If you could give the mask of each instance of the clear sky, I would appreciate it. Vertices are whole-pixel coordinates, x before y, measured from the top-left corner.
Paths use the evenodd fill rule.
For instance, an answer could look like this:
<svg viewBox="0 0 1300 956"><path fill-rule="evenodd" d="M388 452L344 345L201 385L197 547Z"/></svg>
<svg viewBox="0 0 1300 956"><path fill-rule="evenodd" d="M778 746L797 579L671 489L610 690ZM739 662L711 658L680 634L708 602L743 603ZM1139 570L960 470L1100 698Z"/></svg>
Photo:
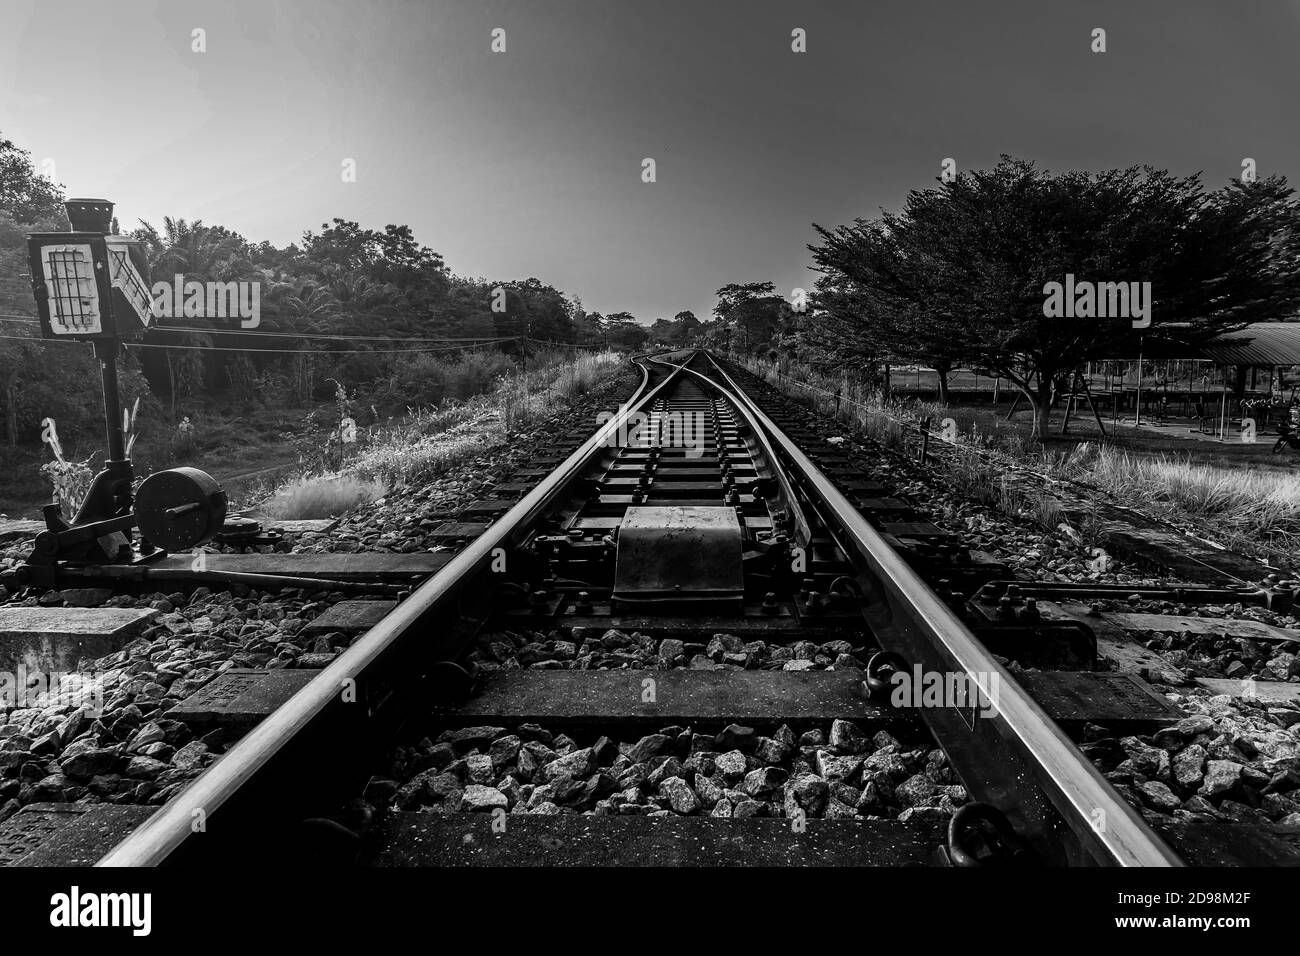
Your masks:
<svg viewBox="0 0 1300 956"><path fill-rule="evenodd" d="M228 226L251 240L287 244L335 216L373 227L405 222L458 273L504 279L538 276L604 313L629 310L644 322L688 308L707 318L720 284L771 279L782 292L812 283L807 250L813 221L829 226L899 206L908 189L932 185L946 156L963 168L992 165L1004 151L1059 169L1153 164L1180 173L1202 172L1213 187L1239 174L1244 156L1300 184L1300 4L1286 0L1153 0L1113 2L775 2L771 0L379 0L375 2L236 0L4 0L0 15L0 132L53 166L69 193L114 199L124 229L168 215ZM1094 27L1107 30L1105 54L1090 52ZM791 52L791 30L806 30L807 53ZM491 52L491 30L506 30L506 53ZM640 180L645 157L656 159L656 183ZM206 30L206 53L192 52L193 29ZM342 182L341 163L356 161L356 182Z"/></svg>

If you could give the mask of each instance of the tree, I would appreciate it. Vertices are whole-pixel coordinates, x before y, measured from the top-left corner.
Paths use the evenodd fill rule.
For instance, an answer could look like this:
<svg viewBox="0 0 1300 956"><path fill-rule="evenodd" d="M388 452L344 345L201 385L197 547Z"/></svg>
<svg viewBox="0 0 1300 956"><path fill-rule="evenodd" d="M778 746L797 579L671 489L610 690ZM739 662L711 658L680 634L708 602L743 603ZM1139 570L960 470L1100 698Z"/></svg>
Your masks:
<svg viewBox="0 0 1300 956"><path fill-rule="evenodd" d="M903 212L830 230L815 225L822 241L809 247L821 277L822 307L877 349L931 362L967 361L992 370L1022 389L1034 413L1034 435L1043 438L1052 396L1084 361L1137 350L1139 335L1190 346L1254 320L1288 314L1300 303L1300 258L1297 254L1297 206L1284 180L1272 179L1206 194L1197 176L1182 178L1148 167L1051 175L1028 162L1004 157L994 169L965 173L935 189L909 192ZM1068 317L1047 315L1048 283L1063 283L1068 275L1090 283L1150 282L1152 327L1139 330L1128 316L1084 314Z"/></svg>
<svg viewBox="0 0 1300 956"><path fill-rule="evenodd" d="M814 251L814 259L823 275L818 279L814 297L814 317L803 326L802 339L822 354L833 356L839 365L848 364L867 370L869 380L877 380L878 366L892 361L923 360L937 371L940 404L948 403L948 374L967 351L962 336L954 336L947 324L935 321L928 307L937 291L933 283L942 274L923 253L916 263L908 259L889 223L867 223L859 220L852 226L842 227L832 234L814 225L826 241ZM856 278L867 272L877 279L873 284L860 284ZM888 287L892 294L881 297L880 288Z"/></svg>
<svg viewBox="0 0 1300 956"><path fill-rule="evenodd" d="M685 310L677 313L671 321L660 317L650 328L650 336L656 341L673 346L684 346L694 341L702 324L691 311Z"/></svg>
<svg viewBox="0 0 1300 956"><path fill-rule="evenodd" d="M628 312L618 312L605 317L605 330L608 343L613 348L634 351L643 347L649 339L650 334L648 329L642 325Z"/></svg>
<svg viewBox="0 0 1300 956"><path fill-rule="evenodd" d="M526 336L545 342L558 342L571 343L576 339L572 317L573 304L557 289L534 278L505 284L507 307L506 312L499 315L499 334Z"/></svg>
<svg viewBox="0 0 1300 956"><path fill-rule="evenodd" d="M62 205L64 197L62 187L38 175L31 161L29 152L18 147L12 142L0 136L0 206L20 224L31 225L43 220L54 220L62 223L60 231L67 228L66 215Z"/></svg>
<svg viewBox="0 0 1300 956"><path fill-rule="evenodd" d="M585 312L580 316L575 317L575 333L580 344L596 344L604 341L605 319L599 312Z"/></svg>
<svg viewBox="0 0 1300 956"><path fill-rule="evenodd" d="M776 293L773 283L765 281L740 284L728 284L717 290L718 302L712 311L726 328L738 330L742 336L741 347L747 352L766 346L789 318L789 305Z"/></svg>
<svg viewBox="0 0 1300 956"><path fill-rule="evenodd" d="M308 273L325 282L333 281L341 275L352 274L363 276L378 284L390 286L396 292L390 305L417 323L396 321L395 328L402 331L414 331L424 322L428 321L448 292L451 278L441 255L417 242L409 226L388 224L382 232L363 228L356 222L335 218L331 224L322 224L322 233L305 232L299 271Z"/></svg>
<svg viewBox="0 0 1300 956"><path fill-rule="evenodd" d="M292 282L279 283L268 291L267 297L277 310L278 318L275 324L286 331L302 334L304 338L291 339L288 347L296 352L289 361L294 396L301 402L309 402L314 391L316 366L311 340L305 336L330 332L332 317L336 315L338 303L327 286L310 278L300 276Z"/></svg>
<svg viewBox="0 0 1300 956"><path fill-rule="evenodd" d="M701 327L701 322L691 310L684 310L678 312L674 317L676 344L685 344L693 340Z"/></svg>
<svg viewBox="0 0 1300 956"><path fill-rule="evenodd" d="M12 448L19 439L23 411L30 407L30 384L41 374L47 346L43 346L35 325L36 315L35 303L26 280L20 278L29 272L26 243L27 233L65 231L68 227L61 188L38 175L27 152L0 136L0 311L7 316L31 316L32 324L0 320L0 334L16 338L30 338L31 342L0 339L0 407L3 411L6 441ZM85 379L71 377L68 382L85 388Z"/></svg>

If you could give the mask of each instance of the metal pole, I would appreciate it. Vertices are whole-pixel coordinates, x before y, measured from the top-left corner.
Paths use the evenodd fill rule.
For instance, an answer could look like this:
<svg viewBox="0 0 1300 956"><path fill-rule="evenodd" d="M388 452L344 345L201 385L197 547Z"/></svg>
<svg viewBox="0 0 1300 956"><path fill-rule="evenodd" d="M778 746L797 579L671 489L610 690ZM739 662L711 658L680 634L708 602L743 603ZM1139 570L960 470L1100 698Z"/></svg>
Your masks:
<svg viewBox="0 0 1300 956"><path fill-rule="evenodd" d="M126 459L125 445L118 391L118 381L116 359L117 342L114 338L107 340L95 340L93 344L95 356L100 363L105 414L106 432L109 461L122 461Z"/></svg>
<svg viewBox="0 0 1300 956"><path fill-rule="evenodd" d="M1140 335L1139 340L1139 349L1136 394L1136 407L1135 426L1140 426L1141 422L1141 395L1143 368L1142 345L1142 338Z"/></svg>
<svg viewBox="0 0 1300 956"><path fill-rule="evenodd" d="M1227 422L1227 399L1226 366L1224 375L1225 381L1223 387L1221 406L1220 435L1220 440L1226 440Z"/></svg>

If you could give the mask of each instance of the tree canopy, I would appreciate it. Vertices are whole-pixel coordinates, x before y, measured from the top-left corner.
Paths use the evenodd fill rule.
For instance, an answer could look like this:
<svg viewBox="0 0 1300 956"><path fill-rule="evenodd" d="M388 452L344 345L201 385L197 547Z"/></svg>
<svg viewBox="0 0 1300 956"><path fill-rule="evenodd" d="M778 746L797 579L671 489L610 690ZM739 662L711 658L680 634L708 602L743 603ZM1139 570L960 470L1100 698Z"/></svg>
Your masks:
<svg viewBox="0 0 1300 956"><path fill-rule="evenodd" d="M1040 437L1052 391L1087 360L1138 351L1141 336L1194 344L1252 322L1291 313L1300 302L1300 220L1292 189L1278 177L1206 193L1198 176L1179 177L1150 167L1051 174L1031 162L1004 157L994 169L966 172L935 188L910 191L901 211L829 229L814 224L821 241L809 246L819 277L814 304L819 316L803 326L807 340L856 361L924 361L944 373L958 363L987 368L1012 381L1029 398ZM1114 283L1150 289L1150 325L1094 307L1047 315L1048 283L1066 283L1067 277L1090 288L1108 284L1110 301L1119 301Z"/></svg>

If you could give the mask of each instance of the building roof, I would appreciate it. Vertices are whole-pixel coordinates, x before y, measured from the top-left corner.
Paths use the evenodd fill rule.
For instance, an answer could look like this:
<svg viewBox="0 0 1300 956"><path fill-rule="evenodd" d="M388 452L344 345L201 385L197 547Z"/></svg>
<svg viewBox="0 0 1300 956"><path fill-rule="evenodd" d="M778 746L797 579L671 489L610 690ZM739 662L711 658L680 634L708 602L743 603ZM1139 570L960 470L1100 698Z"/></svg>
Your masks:
<svg viewBox="0 0 1300 956"><path fill-rule="evenodd" d="M1205 357L1221 364L1253 366L1300 365L1300 321L1254 323L1237 332L1230 333L1206 343L1202 348Z"/></svg>

